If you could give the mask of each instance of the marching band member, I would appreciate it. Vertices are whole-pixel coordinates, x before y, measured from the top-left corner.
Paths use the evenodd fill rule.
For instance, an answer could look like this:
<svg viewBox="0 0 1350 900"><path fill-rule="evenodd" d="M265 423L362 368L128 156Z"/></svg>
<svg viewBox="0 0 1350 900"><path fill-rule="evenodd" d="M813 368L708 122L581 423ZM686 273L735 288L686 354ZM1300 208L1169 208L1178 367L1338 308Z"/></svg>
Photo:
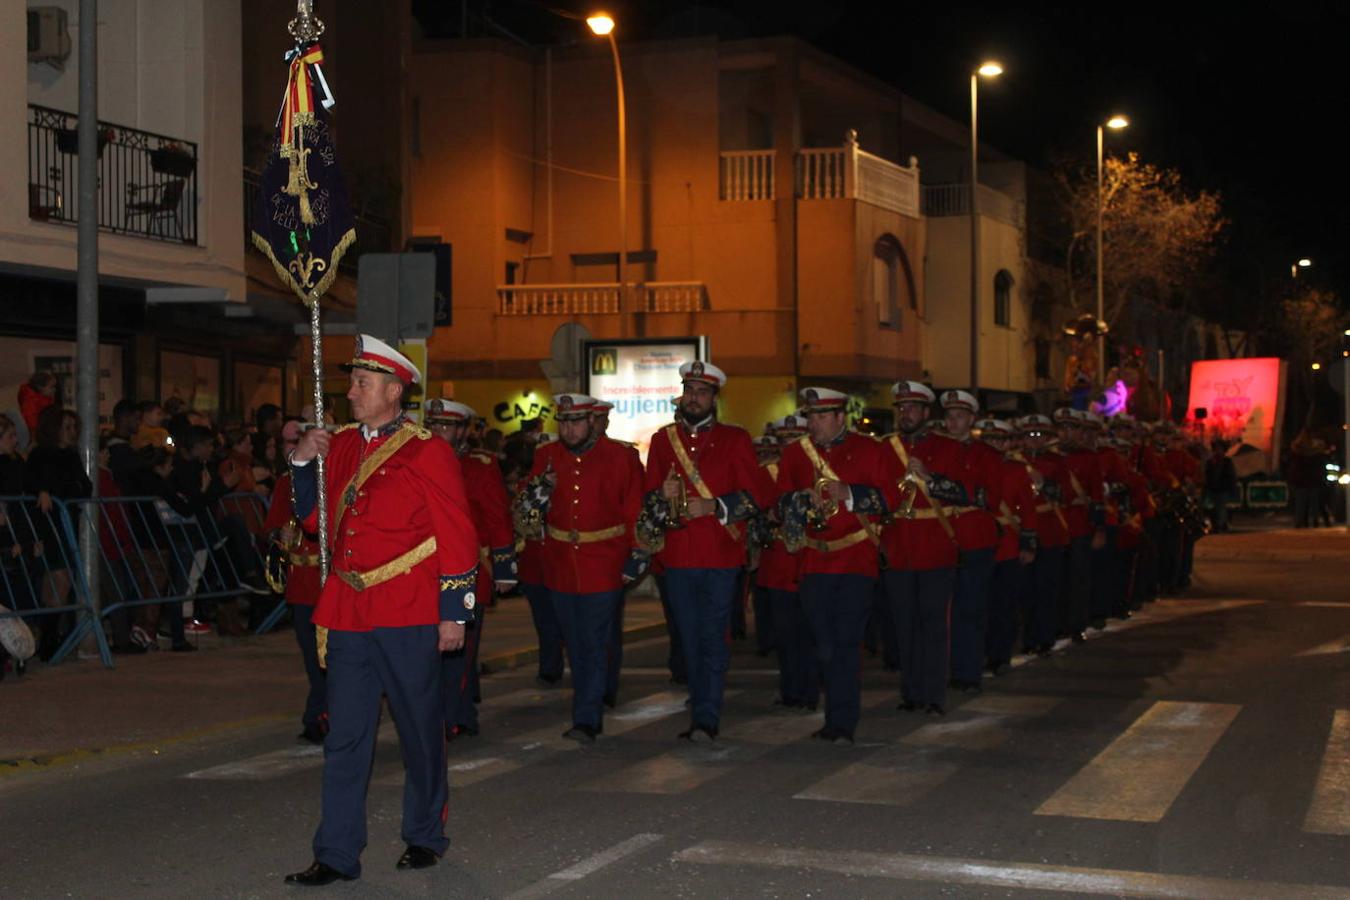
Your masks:
<svg viewBox="0 0 1350 900"><path fill-rule="evenodd" d="M1003 674L1010 667L1017 631L1018 604L1028 589L1029 576L1036 552L1037 495L1035 486L1018 451L1018 432L1014 425L1004 420L986 419L975 424L980 438L1000 456L1000 463L996 476L990 479L987 503L996 515L999 527L999 542L995 549L985 653L988 670L993 674Z"/></svg>
<svg viewBox="0 0 1350 900"><path fill-rule="evenodd" d="M679 406L680 422L663 427L651 437L645 481L644 516L665 523L657 546L651 547L663 566L667 595L684 652L693 720L681 738L697 741L715 740L719 730L725 675L730 658L727 635L746 552L743 523L773 502L774 487L757 462L751 439L744 429L717 421L716 400L727 376L713 364L695 360L680 367L683 390Z"/></svg>
<svg viewBox="0 0 1350 900"><path fill-rule="evenodd" d="M476 587L480 607L487 605L495 592L504 594L517 584L518 574L514 534L508 500L500 468L495 457L486 451L471 449L466 439L477 415L470 406L448 399L430 399L425 405L425 421L430 430L453 448L459 463L472 518L478 537L480 562ZM445 694L445 722L448 737L478 734L478 719L474 698L480 696L478 658L485 618L480 616L466 626L465 644L463 649L446 654L443 666Z"/></svg>
<svg viewBox="0 0 1350 900"><path fill-rule="evenodd" d="M860 713L860 649L878 569L878 529L875 520L887 512L887 498L896 499L903 471L874 439L848 429L845 393L821 387L810 387L800 392L810 434L784 448L778 476L779 509L789 549L801 548L799 592L823 674L826 693L825 725L814 736L833 743L852 744Z"/></svg>
<svg viewBox="0 0 1350 900"><path fill-rule="evenodd" d="M1091 614L1093 553L1102 549L1106 541L1103 478L1099 461L1089 445L1089 425L1075 409L1062 408L1055 411L1054 419L1060 430L1060 449L1063 455L1064 508L1070 534L1067 569L1068 581L1062 595L1060 626L1076 644L1084 641Z"/></svg>
<svg viewBox="0 0 1350 900"><path fill-rule="evenodd" d="M327 630L326 660L330 730L325 741L322 817L313 842L314 862L307 870L287 876L287 883L321 885L360 876L360 854L366 843L365 799L373 760L382 695L387 699L397 728L405 770L402 836L407 845L397 867L417 869L433 866L448 847L445 826L448 798L440 654L463 647L465 624L474 617L478 544L456 457L450 447L403 416L402 401L421 374L407 358L383 342L361 334L350 365L351 385L347 395L355 422L331 436L322 428L307 430L291 457L296 516L305 529L316 529L318 488L313 460L324 455L329 527L332 531L333 567L320 595L312 621Z"/></svg>
<svg viewBox="0 0 1350 900"><path fill-rule="evenodd" d="M537 448L529 482L516 501L527 509L527 515L517 515L517 521L531 516L544 526L543 572L563 633L573 677L572 725L563 736L590 745L603 730L603 700L606 678L606 651L623 586L640 578L646 557L636 546L633 526L642 503L642 470L637 458L627 447L595 432L592 414L594 398L568 392L554 397L559 440Z"/></svg>
<svg viewBox="0 0 1350 900"><path fill-rule="evenodd" d="M1027 472L1040 497L1035 509L1037 544L1028 590L1023 596L1023 648L1042 656L1048 655L1055 644L1059 628L1059 605L1066 551L1070 539L1069 526L1063 508L1065 474L1063 457L1055 447L1055 425L1049 417L1034 413L1016 420L1022 439L1022 454Z"/></svg>

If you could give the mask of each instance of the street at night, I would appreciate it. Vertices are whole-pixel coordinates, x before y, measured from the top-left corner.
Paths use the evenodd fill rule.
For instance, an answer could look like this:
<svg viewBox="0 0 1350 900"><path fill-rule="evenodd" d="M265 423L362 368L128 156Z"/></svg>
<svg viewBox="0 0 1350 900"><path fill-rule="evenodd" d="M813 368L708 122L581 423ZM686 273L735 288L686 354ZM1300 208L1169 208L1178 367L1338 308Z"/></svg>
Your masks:
<svg viewBox="0 0 1350 900"><path fill-rule="evenodd" d="M567 724L566 691L536 686L529 665L484 678L481 734L451 743L450 849L440 867L424 873L395 872L402 777L395 736L382 732L369 795L370 840L360 881L334 889L336 897L714 896L801 897L1117 895L1211 897L1350 896L1346 755L1350 608L1343 577L1349 557L1338 531L1220 535L1201 541L1196 586L1047 659L1027 659L937 720L896 712L896 678L867 658L857 745L843 748L808 739L821 716L773 710L775 667L740 641L732 661L722 739L712 750L674 740L684 718L683 695L665 677L665 638L640 635L628 648L619 702L597 744L581 748L558 737ZM16 719L49 738L36 762L8 760L0 775L7 897L65 896L295 896L280 878L309 856L308 836L317 819L320 750L294 740L294 722L280 720L302 693L298 662L283 636L264 647L203 650L188 665L163 655L135 660L122 672L52 670L33 681ZM192 713L165 711L149 691L108 732L134 747L125 749L71 723L52 726L41 708L52 697L77 692L75 707L130 709L126 695L165 677L195 683L193 694L165 687L163 703L194 703ZM146 730L186 715L195 725L182 733L146 740Z"/></svg>

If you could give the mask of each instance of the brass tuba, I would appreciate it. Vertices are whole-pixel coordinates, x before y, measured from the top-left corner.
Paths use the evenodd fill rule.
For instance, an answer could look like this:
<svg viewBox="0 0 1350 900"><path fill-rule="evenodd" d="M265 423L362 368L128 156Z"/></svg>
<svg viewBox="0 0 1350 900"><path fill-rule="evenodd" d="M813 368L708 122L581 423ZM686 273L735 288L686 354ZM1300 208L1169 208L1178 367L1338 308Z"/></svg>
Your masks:
<svg viewBox="0 0 1350 900"><path fill-rule="evenodd" d="M285 594L293 553L300 548L302 541L301 527L293 517L281 528L274 533L268 547L263 568L263 577L268 586L274 593Z"/></svg>

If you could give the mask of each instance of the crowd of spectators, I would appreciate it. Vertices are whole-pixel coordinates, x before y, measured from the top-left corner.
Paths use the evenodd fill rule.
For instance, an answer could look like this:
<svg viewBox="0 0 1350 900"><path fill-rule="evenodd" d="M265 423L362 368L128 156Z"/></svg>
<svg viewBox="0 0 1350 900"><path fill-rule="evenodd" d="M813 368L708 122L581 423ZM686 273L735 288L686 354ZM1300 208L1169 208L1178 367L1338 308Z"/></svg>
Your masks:
<svg viewBox="0 0 1350 900"><path fill-rule="evenodd" d="M174 399L162 402L121 400L113 407L111 428L99 436L98 505L88 503L94 491L78 452L83 425L75 413L57 402L57 379L49 373L37 373L19 390L17 413L0 413L0 499L0 533L0 604L37 614L24 619L35 634L39 659L50 660L75 625L72 613L40 611L72 605L79 558L69 536L79 534L82 516L97 516L101 591L104 607L127 601L108 617L112 649L118 653L142 653L159 648L161 634L173 651L186 652L196 649L189 636L215 630L224 635L243 634L274 606L249 600L273 595L264 578L261 552L265 544L262 523L273 485L300 433L299 418L286 419L277 405L263 404L250 423L227 422L222 429L209 415ZM24 665L0 650L0 678ZM238 588L238 594L219 596L225 586ZM63 506L71 528L65 529L59 506ZM159 597L175 597L174 602L153 603ZM201 593L217 594L206 602Z"/></svg>

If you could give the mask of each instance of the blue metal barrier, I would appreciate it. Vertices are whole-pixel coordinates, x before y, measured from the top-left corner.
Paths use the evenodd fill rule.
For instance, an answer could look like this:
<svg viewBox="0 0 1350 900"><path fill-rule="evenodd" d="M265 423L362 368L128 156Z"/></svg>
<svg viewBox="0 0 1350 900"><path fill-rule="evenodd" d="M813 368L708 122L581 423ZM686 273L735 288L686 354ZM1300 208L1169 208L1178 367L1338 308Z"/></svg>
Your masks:
<svg viewBox="0 0 1350 900"><path fill-rule="evenodd" d="M75 627L49 660L57 664L76 647L90 629L94 632L101 661L108 667L112 666L111 654L97 616L83 569L72 512L66 503L53 499L48 509L42 509L37 498L24 496L0 496L0 585L8 612L0 612L0 618L43 619L40 628L58 628L60 616L73 612L76 617ZM48 599L56 602L45 606Z"/></svg>

